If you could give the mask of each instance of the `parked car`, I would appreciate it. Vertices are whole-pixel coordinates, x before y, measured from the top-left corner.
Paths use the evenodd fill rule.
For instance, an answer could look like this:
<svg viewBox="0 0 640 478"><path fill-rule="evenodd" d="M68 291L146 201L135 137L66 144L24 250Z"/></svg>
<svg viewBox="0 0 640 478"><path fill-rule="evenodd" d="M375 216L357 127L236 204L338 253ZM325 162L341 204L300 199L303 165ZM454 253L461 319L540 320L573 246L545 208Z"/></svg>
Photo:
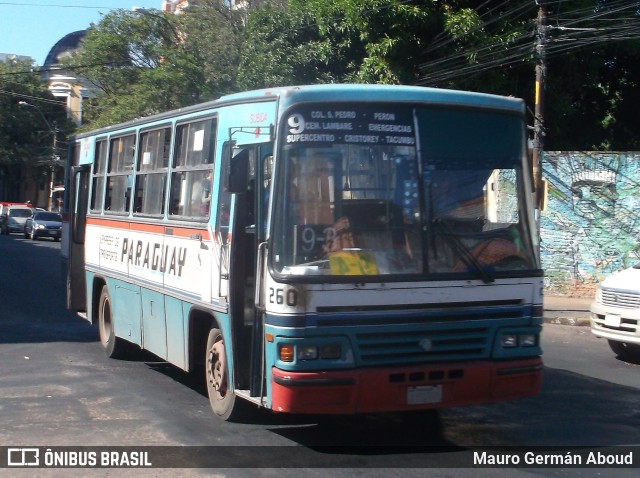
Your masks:
<svg viewBox="0 0 640 478"><path fill-rule="evenodd" d="M25 224L28 218L32 216L34 210L33 208L21 205L22 206L9 206L0 218L0 227L2 234L9 234L15 232L23 232Z"/></svg>
<svg viewBox="0 0 640 478"><path fill-rule="evenodd" d="M607 339L610 347L617 356L624 360L635 361L640 360L640 263L629 268L613 274L604 280L597 292L595 300L591 306L591 330L595 336Z"/></svg>
<svg viewBox="0 0 640 478"><path fill-rule="evenodd" d="M46 211L35 211L32 216L27 219L24 228L24 234L25 238L29 237L33 240L36 240L42 237L50 237L55 241L59 241L61 237L62 218L59 213Z"/></svg>

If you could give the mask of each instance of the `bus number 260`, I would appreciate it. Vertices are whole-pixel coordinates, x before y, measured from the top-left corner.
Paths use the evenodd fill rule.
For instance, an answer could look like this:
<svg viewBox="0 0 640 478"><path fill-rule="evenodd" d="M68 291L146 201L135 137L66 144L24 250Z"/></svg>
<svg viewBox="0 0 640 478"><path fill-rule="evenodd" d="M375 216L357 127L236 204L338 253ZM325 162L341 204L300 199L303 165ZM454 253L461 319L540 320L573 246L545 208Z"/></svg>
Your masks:
<svg viewBox="0 0 640 478"><path fill-rule="evenodd" d="M286 303L287 306L292 307L297 306L297 290L292 288L286 290L286 294L284 289L278 288L270 288L269 299L270 304L276 304L281 305Z"/></svg>

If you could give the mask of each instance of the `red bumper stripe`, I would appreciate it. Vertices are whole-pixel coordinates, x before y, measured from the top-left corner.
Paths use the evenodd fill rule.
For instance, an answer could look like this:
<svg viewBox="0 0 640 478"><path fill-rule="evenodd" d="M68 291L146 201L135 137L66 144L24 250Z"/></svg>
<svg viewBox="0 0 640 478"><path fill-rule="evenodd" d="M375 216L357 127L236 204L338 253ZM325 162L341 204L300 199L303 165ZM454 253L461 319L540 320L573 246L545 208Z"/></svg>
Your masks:
<svg viewBox="0 0 640 478"><path fill-rule="evenodd" d="M427 367L416 367L320 372L287 372L273 367L272 392L272 409L277 412L342 414L388 412L479 404L538 395L541 386L542 362L539 358L505 362L485 362L470 364L440 364ZM441 377L430 381L429 377Z"/></svg>

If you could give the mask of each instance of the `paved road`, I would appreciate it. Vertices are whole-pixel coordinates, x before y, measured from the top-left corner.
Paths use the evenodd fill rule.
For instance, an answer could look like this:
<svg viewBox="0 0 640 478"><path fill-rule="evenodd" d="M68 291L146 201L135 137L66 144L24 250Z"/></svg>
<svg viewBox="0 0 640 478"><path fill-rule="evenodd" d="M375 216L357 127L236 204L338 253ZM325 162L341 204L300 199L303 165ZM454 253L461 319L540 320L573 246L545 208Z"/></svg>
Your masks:
<svg viewBox="0 0 640 478"><path fill-rule="evenodd" d="M413 421L395 415L324 422L310 417L291 418L261 414L251 423L229 424L214 417L198 380L145 354L132 361L107 360L99 346L95 329L64 309L64 292L57 260L58 243L0 237L0 446L121 445L139 446L174 445L185 446L232 445L220 459L236 458L263 468L259 476L325 477L326 469L276 469L283 460L306 467L310 460L321 459L343 469L330 473L335 476L395 476L399 477L440 476L559 476L555 470L504 470L450 469L451 460L479 447L574 445L582 447L606 445L640 444L640 396L639 365L617 361L605 342L594 338L587 327L546 325L543 335L545 369L543 390L539 397L484 406L445 410L437 420ZM136 471L134 476L206 476L215 472L201 469L167 470ZM595 473L564 469L561 476L636 476L628 470L589 470ZM40 476L87 476L86 470L37 470ZM219 476L256 476L256 469L215 470ZM431 451L389 453L395 446L424 445ZM123 476L125 470L92 470L91 476ZM349 451L327 453L322 449L329 444ZM360 453L348 447L355 445L368 445ZM287 448L287 457L270 447ZM557 311L574 310L573 302ZM0 476L17 476L1 469Z"/></svg>

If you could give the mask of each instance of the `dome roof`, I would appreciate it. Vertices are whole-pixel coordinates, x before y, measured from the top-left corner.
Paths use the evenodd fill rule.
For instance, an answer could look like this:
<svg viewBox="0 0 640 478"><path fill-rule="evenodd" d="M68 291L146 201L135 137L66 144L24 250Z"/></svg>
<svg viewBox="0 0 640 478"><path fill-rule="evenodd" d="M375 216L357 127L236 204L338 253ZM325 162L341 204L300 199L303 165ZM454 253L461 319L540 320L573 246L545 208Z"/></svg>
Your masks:
<svg viewBox="0 0 640 478"><path fill-rule="evenodd" d="M86 30L81 30L67 34L62 38L52 47L47 56L44 63L44 67L55 65L60 63L60 60L78 48L80 43L86 35Z"/></svg>

